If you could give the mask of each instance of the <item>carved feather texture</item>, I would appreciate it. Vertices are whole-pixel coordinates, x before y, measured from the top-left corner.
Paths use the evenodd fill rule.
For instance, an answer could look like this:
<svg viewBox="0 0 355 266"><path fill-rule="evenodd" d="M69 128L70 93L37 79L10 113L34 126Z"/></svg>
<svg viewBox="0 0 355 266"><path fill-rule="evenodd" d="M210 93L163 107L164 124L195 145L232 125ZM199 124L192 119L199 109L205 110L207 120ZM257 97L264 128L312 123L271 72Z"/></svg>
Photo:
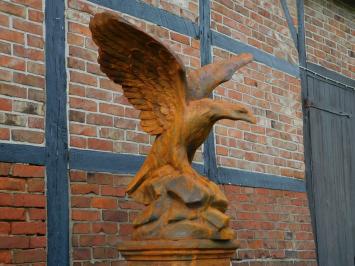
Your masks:
<svg viewBox="0 0 355 266"><path fill-rule="evenodd" d="M135 108L141 111L140 116L142 129L146 132L152 135L157 135L162 133L170 127L176 117L182 115L185 104L186 74L184 66L177 57L158 41L143 32L121 18L110 13L101 13L95 15L90 22L90 28L94 42L99 46L99 56L98 61L103 72L112 80L116 83L122 85L124 95Z"/></svg>

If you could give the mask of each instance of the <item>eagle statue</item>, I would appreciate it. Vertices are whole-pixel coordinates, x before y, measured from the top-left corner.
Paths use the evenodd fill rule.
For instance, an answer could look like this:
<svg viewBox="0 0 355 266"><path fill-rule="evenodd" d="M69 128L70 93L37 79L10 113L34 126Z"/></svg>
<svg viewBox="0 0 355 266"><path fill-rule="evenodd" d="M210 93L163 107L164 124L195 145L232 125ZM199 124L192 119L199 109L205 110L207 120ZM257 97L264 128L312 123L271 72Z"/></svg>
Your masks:
<svg viewBox="0 0 355 266"><path fill-rule="evenodd" d="M119 16L106 12L94 15L90 22L90 28L93 40L98 47L98 62L102 71L114 82L121 85L124 95L135 108L140 111L140 127L147 133L156 137L149 154L138 172L128 186L127 193L138 202L146 205L145 209L134 221L135 230L133 234L133 239L207 239L228 240L233 238L233 232L228 226L229 218L225 213L227 206L227 200L217 185L193 169L191 165L195 152L207 137L215 122L221 119L242 120L255 123L256 119L251 110L244 105L208 98L212 91L220 84L229 80L237 69L252 61L252 54L241 54L229 60L210 64L188 73L180 59L168 48L159 41L142 31Z"/></svg>

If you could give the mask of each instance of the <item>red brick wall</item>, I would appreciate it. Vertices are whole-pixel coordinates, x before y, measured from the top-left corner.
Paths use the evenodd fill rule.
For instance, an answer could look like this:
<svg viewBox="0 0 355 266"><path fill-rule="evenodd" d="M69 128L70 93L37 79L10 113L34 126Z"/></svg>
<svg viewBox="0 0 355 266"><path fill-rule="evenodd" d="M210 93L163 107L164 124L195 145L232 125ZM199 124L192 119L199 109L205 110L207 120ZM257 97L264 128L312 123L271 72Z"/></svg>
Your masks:
<svg viewBox="0 0 355 266"><path fill-rule="evenodd" d="M22 142L34 144L44 144L44 104L45 98L44 85L45 81L44 76L45 71L44 60L44 28L43 24L44 16L44 5L42 0L15 0L7 1L1 0L0 3L0 116L0 140L3 142Z"/></svg>
<svg viewBox="0 0 355 266"><path fill-rule="evenodd" d="M252 108L257 117L256 126L244 122L224 120L218 122L215 128L216 142L217 163L222 166L248 170L249 171L266 173L295 178L304 178L303 136L302 127L301 91L300 82L297 78L259 63L254 62L236 73L231 80L218 87L215 91L214 96L228 101L243 103ZM233 54L214 47L213 52L215 62L229 57Z"/></svg>
<svg viewBox="0 0 355 266"><path fill-rule="evenodd" d="M125 188L132 177L102 173L88 173L81 171L74 171L73 169L70 173L71 211L72 245L72 257L74 265L79 266L89 262L98 263L117 263L122 260L119 255L116 249L117 241L128 238L133 228L130 223L142 206L127 198L125 194ZM112 264L116 266L121 264Z"/></svg>
<svg viewBox="0 0 355 266"><path fill-rule="evenodd" d="M211 0L211 28L218 32L243 42L292 63L298 63L298 55L289 31L283 11L279 0L260 1L250 0L239 1L229 0ZM287 1L292 16L296 14L296 1Z"/></svg>
<svg viewBox="0 0 355 266"><path fill-rule="evenodd" d="M315 265L314 259L315 257L314 244L306 194L294 192L276 190L240 187L240 186L225 185L221 187L230 202L227 213L231 216L231 226L236 232L237 238L240 242L240 247L234 260L237 265L249 265L249 261L260 260L271 261L276 264L269 265L284 265L277 262L295 261L297 265ZM101 173L90 173L72 170L70 174L72 243L72 256L74 265L85 265L90 262L117 265L123 264L122 260L115 248L119 240L129 239L133 228L130 222L144 206L135 203L125 195L124 190L127 184L131 180L130 176Z"/></svg>
<svg viewBox="0 0 355 266"><path fill-rule="evenodd" d="M21 164L0 163L0 265L7 264L21 264L36 263L33 265L45 265L46 259L46 203L44 173L44 167Z"/></svg>
<svg viewBox="0 0 355 266"><path fill-rule="evenodd" d="M309 61L320 65L324 67L354 79L355 77L355 47L354 36L355 32L354 11L350 8L333 1L307 0L305 3L305 18L306 40L307 56Z"/></svg>

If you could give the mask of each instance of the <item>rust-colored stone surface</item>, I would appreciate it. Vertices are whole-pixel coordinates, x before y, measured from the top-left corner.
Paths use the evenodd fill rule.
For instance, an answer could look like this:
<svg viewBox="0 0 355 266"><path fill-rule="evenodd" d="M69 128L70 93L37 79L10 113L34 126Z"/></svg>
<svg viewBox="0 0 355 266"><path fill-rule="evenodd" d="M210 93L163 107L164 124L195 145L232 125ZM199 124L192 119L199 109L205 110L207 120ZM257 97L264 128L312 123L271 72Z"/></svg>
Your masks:
<svg viewBox="0 0 355 266"><path fill-rule="evenodd" d="M196 150L207 137L214 123L221 119L243 120L255 124L256 119L250 110L243 105L208 98L213 89L223 82L228 81L236 70L250 62L253 57L249 54L242 54L228 61L210 64L188 74L179 58L161 43L121 18L110 13L95 14L89 25L93 39L99 48L99 63L102 71L111 79L121 85L125 96L134 107L140 111L141 126L144 131L156 137L152 148L143 165L127 188L128 194L140 203L144 203L147 207L134 222L135 229L133 233L133 240L171 240L194 239L231 240L235 238L233 231L228 227L229 217L224 214L227 208L227 199L217 185L198 173L192 168L191 163Z"/></svg>
<svg viewBox="0 0 355 266"><path fill-rule="evenodd" d="M120 244L119 249L121 253L128 261L128 265L135 266L184 266L230 266L230 259L234 254L238 246L238 241L224 241L202 240L189 240L167 241L161 240L159 241L127 241Z"/></svg>

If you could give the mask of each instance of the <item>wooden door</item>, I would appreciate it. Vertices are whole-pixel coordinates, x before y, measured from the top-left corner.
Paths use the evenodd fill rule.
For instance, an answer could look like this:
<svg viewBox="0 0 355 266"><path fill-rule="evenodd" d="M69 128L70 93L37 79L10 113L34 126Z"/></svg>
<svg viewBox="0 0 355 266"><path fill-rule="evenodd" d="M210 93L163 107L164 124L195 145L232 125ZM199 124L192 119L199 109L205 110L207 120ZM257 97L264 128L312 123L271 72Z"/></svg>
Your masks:
<svg viewBox="0 0 355 266"><path fill-rule="evenodd" d="M310 74L307 76L308 94L306 101L309 118L310 155L311 161L310 169L311 175L307 187L312 208L312 216L316 237L319 266L355 266L355 258L355 94L354 90Z"/></svg>

